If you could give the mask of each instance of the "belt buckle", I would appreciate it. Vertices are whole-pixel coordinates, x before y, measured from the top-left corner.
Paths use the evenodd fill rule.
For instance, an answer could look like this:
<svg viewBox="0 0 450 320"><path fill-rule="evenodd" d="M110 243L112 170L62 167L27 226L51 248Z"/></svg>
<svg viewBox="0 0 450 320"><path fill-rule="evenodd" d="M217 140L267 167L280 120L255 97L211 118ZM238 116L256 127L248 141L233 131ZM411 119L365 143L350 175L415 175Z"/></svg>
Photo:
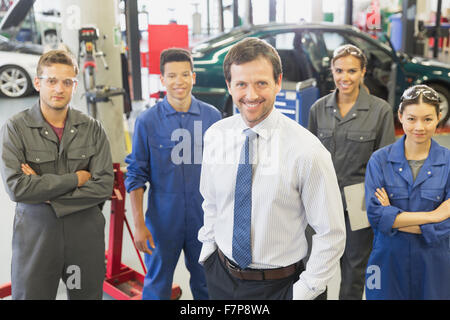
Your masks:
<svg viewBox="0 0 450 320"><path fill-rule="evenodd" d="M230 272L235 272L234 276L238 277L239 279L244 280L244 276L242 273L243 268L242 270L240 267L236 266L225 256L224 256L227 268L228 268Z"/></svg>
<svg viewBox="0 0 450 320"><path fill-rule="evenodd" d="M242 280L250 280L246 278L246 274L249 275L254 274L254 275L258 274L261 275L261 279L250 279L253 280L265 280L265 275L264 271L256 270L246 270L236 266L231 263L232 262L227 261L230 271L232 271L236 273L235 276Z"/></svg>

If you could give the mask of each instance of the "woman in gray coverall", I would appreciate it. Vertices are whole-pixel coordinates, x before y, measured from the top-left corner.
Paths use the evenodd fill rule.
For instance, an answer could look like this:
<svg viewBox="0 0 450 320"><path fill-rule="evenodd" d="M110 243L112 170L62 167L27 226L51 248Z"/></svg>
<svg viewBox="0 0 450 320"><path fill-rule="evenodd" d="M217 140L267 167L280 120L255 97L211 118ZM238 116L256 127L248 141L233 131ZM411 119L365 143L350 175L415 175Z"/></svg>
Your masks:
<svg viewBox="0 0 450 320"><path fill-rule="evenodd" d="M360 49L352 45L344 45L334 51L331 69L336 87L334 91L315 102L311 108L309 116L308 129L318 137L331 154L342 196L346 226L347 237L345 250L340 262L341 272L341 282L339 299L362 299L366 265L372 248L373 232L370 227L352 231L350 225L347 209L347 205L343 190L344 187L364 182L366 166L371 155L374 151L395 141L393 114L392 109L387 102L370 94L362 82L366 71L367 59Z"/></svg>

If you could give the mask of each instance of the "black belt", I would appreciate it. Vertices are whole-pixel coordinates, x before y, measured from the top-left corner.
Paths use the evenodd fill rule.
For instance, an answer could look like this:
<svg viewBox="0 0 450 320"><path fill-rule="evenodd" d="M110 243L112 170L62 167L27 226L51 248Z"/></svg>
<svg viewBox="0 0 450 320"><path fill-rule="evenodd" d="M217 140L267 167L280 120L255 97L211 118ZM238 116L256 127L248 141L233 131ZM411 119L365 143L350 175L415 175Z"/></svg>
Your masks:
<svg viewBox="0 0 450 320"><path fill-rule="evenodd" d="M230 273L230 274L239 279L244 280L277 280L286 278L294 275L297 271L301 272L304 268L301 260L295 263L288 266L274 269L241 269L233 264L222 252L219 248L218 253L219 258Z"/></svg>

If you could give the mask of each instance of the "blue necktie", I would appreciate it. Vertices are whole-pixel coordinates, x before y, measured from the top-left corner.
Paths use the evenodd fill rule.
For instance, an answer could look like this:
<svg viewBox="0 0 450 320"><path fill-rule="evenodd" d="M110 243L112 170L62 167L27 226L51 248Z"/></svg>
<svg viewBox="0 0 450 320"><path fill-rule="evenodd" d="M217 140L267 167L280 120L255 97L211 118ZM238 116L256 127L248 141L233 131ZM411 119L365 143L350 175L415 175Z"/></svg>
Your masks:
<svg viewBox="0 0 450 320"><path fill-rule="evenodd" d="M252 261L251 250L251 217L252 199L251 195L252 183L252 165L249 158L251 141L256 137L256 133L250 129L247 129L243 132L246 136L245 143L242 149L239 162L236 180L235 195L233 232L232 249L232 254L233 258L242 269L246 268Z"/></svg>

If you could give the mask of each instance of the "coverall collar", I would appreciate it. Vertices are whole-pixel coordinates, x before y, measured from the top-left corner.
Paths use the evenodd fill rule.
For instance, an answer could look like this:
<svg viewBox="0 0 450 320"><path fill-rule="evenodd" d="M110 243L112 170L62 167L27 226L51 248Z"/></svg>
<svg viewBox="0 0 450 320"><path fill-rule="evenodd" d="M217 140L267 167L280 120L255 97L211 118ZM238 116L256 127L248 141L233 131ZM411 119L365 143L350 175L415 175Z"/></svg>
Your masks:
<svg viewBox="0 0 450 320"><path fill-rule="evenodd" d="M28 109L24 117L25 124L29 127L33 127L38 128L45 127L46 121L43 116L40 107L40 103L39 101L34 104L32 108ZM88 119L80 116L80 114L75 113L71 111L71 107L69 104L67 117L66 122L66 126L73 125L77 125L88 121Z"/></svg>
<svg viewBox="0 0 450 320"><path fill-rule="evenodd" d="M359 87L359 93L356 101L353 107L356 107L356 110L368 110L370 105L370 98L369 94L366 90L361 84ZM337 102L338 94L338 89L335 89L332 94L328 97L326 103L326 107L334 108L338 108Z"/></svg>
<svg viewBox="0 0 450 320"><path fill-rule="evenodd" d="M189 110L185 113L188 113L196 115L200 115L200 108L197 99L195 99L191 94L191 104ZM170 104L168 101L167 96L165 96L163 102L163 107L164 113L166 116L173 115L179 112L174 109Z"/></svg>
<svg viewBox="0 0 450 320"><path fill-rule="evenodd" d="M405 135L393 144L390 152L388 157L388 161L393 162L401 163L406 162L404 145L406 137ZM441 165L446 163L445 155L440 149L438 144L431 138L431 144L429 154L427 160L431 161L430 165Z"/></svg>

